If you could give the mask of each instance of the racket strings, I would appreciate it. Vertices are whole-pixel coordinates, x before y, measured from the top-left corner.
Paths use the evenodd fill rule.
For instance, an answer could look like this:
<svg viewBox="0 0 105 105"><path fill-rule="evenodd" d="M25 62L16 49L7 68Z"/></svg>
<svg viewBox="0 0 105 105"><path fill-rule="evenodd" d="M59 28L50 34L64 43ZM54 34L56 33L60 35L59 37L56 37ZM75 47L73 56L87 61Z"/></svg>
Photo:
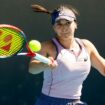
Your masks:
<svg viewBox="0 0 105 105"><path fill-rule="evenodd" d="M20 33L16 33L13 29L11 32L9 28L9 30L5 28L4 28L1 30L0 31L2 31L3 36L2 34L1 36L1 39L3 39L1 43L1 46L3 42L9 42L7 41L12 40L13 34L18 34ZM15 36L15 39L19 37L17 36ZM10 36L10 40L9 38ZM7 39L6 40L6 38L7 38Z"/></svg>
<svg viewBox="0 0 105 105"><path fill-rule="evenodd" d="M19 51L23 46L23 44L25 41L24 37L22 32L12 29L5 27L7 28L0 28L0 56L5 56L3 57L7 56L5 57L13 55Z"/></svg>

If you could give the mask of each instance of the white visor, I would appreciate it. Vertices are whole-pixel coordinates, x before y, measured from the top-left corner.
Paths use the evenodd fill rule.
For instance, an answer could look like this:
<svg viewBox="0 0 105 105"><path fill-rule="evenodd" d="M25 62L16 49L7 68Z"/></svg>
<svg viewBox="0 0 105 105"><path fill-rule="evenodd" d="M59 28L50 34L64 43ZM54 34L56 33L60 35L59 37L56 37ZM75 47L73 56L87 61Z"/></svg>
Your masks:
<svg viewBox="0 0 105 105"><path fill-rule="evenodd" d="M56 18L56 22L57 21L61 19L65 19L69 21L74 21L76 19L74 17L66 16L60 16Z"/></svg>
<svg viewBox="0 0 105 105"><path fill-rule="evenodd" d="M60 11L58 17L54 20L57 21L61 19L65 19L69 21L72 21L76 20L75 14L70 10L66 9L64 9Z"/></svg>

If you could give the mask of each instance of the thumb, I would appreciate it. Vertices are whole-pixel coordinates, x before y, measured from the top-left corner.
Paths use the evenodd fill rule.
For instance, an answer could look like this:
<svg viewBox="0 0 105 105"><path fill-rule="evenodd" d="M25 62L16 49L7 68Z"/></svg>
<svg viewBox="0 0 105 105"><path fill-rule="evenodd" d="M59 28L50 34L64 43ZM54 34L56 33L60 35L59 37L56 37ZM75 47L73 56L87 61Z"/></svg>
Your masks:
<svg viewBox="0 0 105 105"><path fill-rule="evenodd" d="M55 61L53 57L49 57L49 58L51 61L51 63L49 65L53 67L56 67L58 65L56 61L56 59Z"/></svg>

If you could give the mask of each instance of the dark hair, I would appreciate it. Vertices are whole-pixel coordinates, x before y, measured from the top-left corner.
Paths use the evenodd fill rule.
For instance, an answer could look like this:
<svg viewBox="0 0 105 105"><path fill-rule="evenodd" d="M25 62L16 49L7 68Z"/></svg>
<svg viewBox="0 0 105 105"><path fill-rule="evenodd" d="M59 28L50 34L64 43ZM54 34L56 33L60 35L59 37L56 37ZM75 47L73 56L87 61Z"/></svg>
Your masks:
<svg viewBox="0 0 105 105"><path fill-rule="evenodd" d="M55 9L58 10L62 10L62 8L70 9L77 17L79 15L79 11L74 7L71 5L63 4L59 6Z"/></svg>
<svg viewBox="0 0 105 105"><path fill-rule="evenodd" d="M37 4L33 4L32 6L31 4L31 8L32 8L34 12L40 12L44 13L51 14L56 10L57 11L61 9L62 7L67 8L71 10L72 10L72 11L77 17L79 14L79 13L77 9L71 5L64 5L66 4L58 6L57 8L52 11L49 10L42 6Z"/></svg>
<svg viewBox="0 0 105 105"><path fill-rule="evenodd" d="M32 8L34 12L38 12L50 14L53 13L47 9L46 8L42 6L37 4L33 4L32 6L31 4L31 8Z"/></svg>
<svg viewBox="0 0 105 105"><path fill-rule="evenodd" d="M58 15L60 11L62 11L63 8L70 9L75 15L76 16L80 15L79 14L78 10L71 5L64 5L66 4L62 5L58 6L58 7L51 11L42 6L37 4L33 4L32 6L31 4L31 8L32 8L34 12L38 12L45 13L51 15L52 19L52 24L54 24L54 20ZM76 18L75 21L77 22Z"/></svg>

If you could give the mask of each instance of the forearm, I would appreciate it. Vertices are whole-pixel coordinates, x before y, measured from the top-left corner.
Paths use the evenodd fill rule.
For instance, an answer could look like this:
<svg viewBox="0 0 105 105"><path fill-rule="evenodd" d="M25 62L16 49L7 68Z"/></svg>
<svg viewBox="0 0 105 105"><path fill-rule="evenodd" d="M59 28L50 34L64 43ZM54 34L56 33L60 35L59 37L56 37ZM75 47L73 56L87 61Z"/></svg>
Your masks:
<svg viewBox="0 0 105 105"><path fill-rule="evenodd" d="M52 61L51 62L50 64L46 64L41 62L37 60L31 60L30 64L29 65L29 72L33 74L37 74L44 71L45 70L49 68L52 68L50 69L57 67L58 65L56 61L51 57L48 58Z"/></svg>
<svg viewBox="0 0 105 105"><path fill-rule="evenodd" d="M44 67L47 66L49 66L45 64L40 62L34 63L36 62L30 62L29 67L29 73L33 74L37 74L43 72L44 71Z"/></svg>

